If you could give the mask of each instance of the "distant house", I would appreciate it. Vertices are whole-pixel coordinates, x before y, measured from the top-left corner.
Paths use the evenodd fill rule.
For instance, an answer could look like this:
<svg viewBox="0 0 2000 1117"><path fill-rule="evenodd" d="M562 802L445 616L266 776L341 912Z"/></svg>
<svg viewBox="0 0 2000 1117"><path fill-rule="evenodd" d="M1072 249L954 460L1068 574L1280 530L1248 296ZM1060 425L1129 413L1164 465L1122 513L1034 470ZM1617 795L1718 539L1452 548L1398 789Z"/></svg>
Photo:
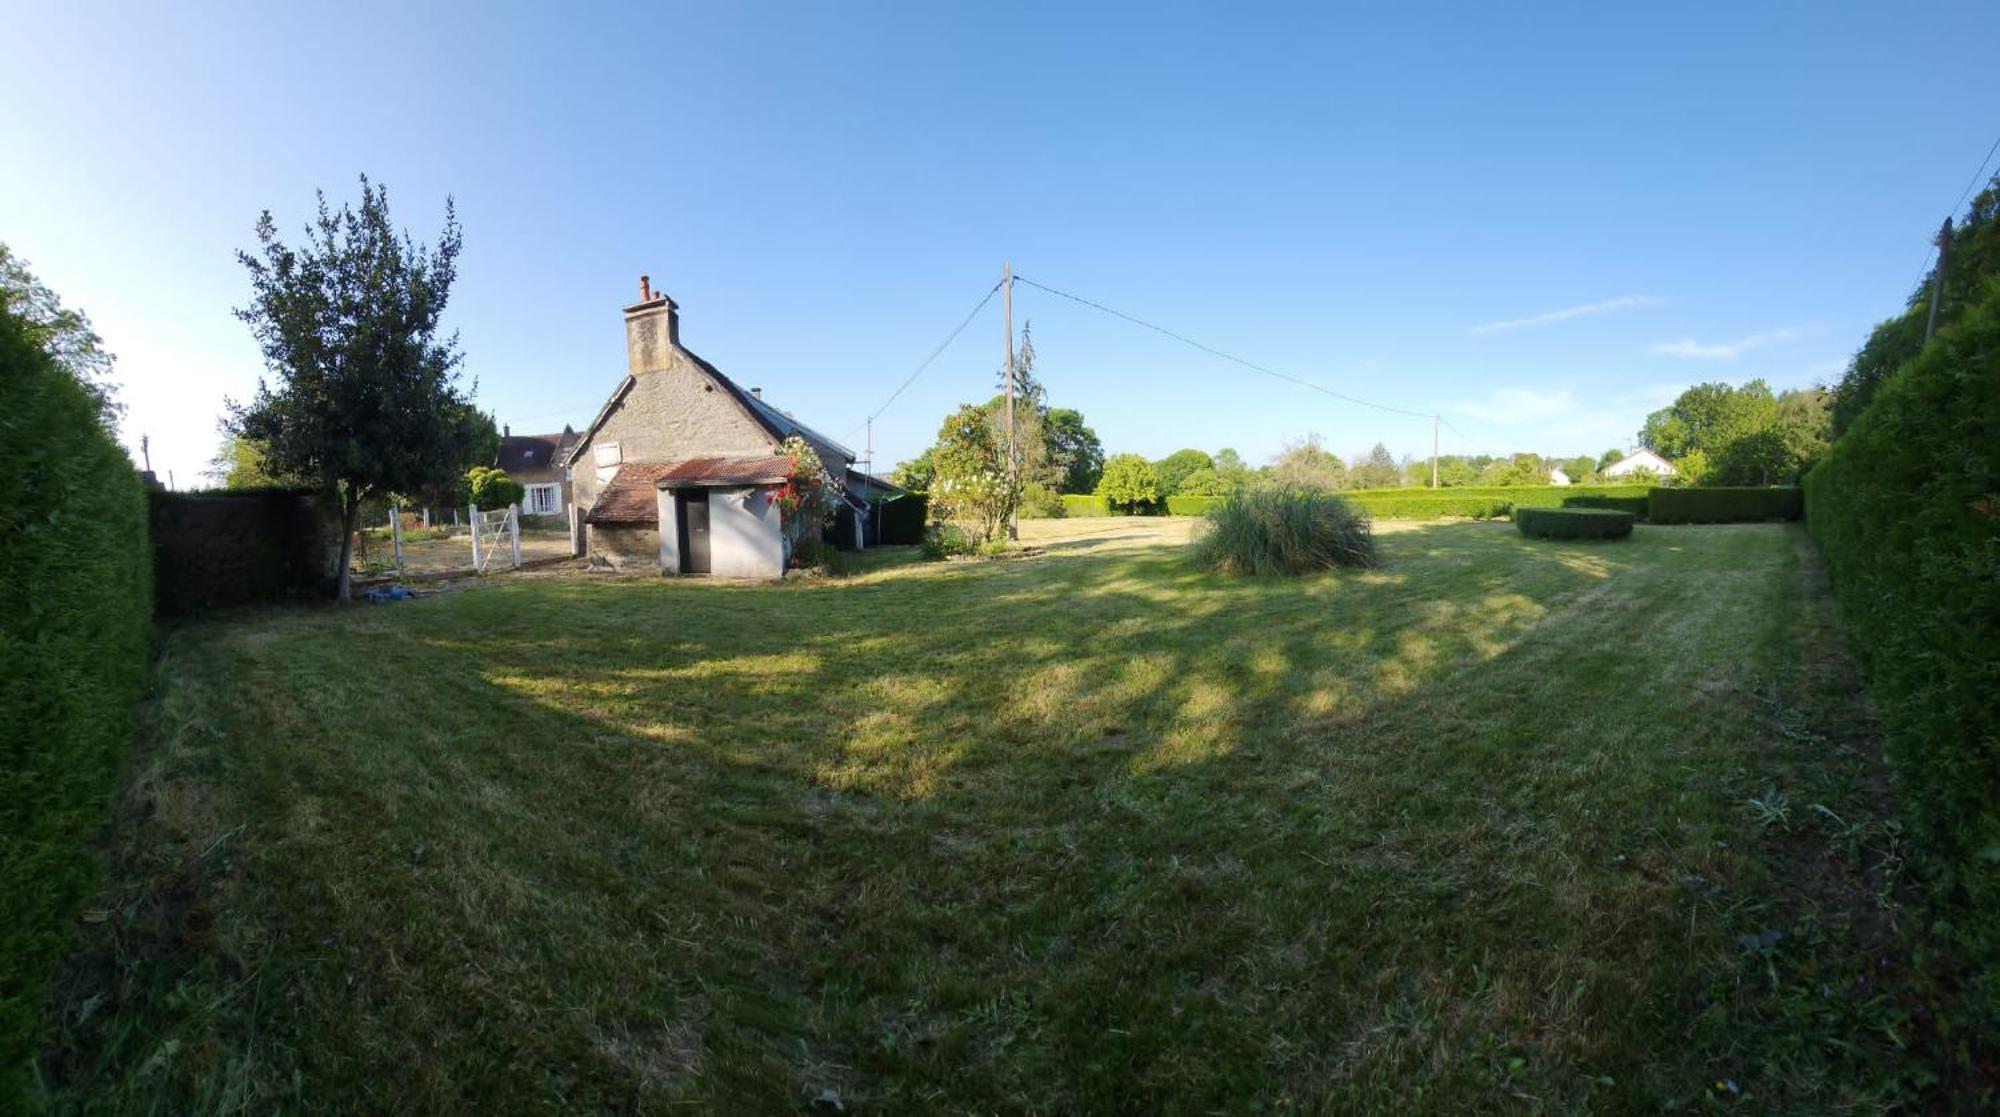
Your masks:
<svg viewBox="0 0 2000 1117"><path fill-rule="evenodd" d="M561 460L571 479L573 535L577 550L629 569L656 565L663 573L780 577L789 556L773 491L787 480L783 443L795 435L811 446L838 487L842 505L839 545L859 547L865 538L871 491L901 491L855 472L853 451L763 401L760 388L744 388L681 344L677 304L640 277L640 301L624 309L629 370L589 426L580 433Z"/></svg>
<svg viewBox="0 0 2000 1117"><path fill-rule="evenodd" d="M1549 476L1549 484L1556 486L1568 486L1572 484L1572 480L1562 468L1556 467L1551 469Z"/></svg>
<svg viewBox="0 0 2000 1117"><path fill-rule="evenodd" d="M504 427L495 466L525 487L521 508L523 515L567 518L571 501L571 487L567 469L561 464L580 437L567 424L561 432L554 434L512 436L510 428Z"/></svg>
<svg viewBox="0 0 2000 1117"><path fill-rule="evenodd" d="M1650 449L1642 448L1600 470L1600 476L1607 478L1623 477L1639 471L1649 471L1661 479L1675 476L1677 471L1673 465Z"/></svg>

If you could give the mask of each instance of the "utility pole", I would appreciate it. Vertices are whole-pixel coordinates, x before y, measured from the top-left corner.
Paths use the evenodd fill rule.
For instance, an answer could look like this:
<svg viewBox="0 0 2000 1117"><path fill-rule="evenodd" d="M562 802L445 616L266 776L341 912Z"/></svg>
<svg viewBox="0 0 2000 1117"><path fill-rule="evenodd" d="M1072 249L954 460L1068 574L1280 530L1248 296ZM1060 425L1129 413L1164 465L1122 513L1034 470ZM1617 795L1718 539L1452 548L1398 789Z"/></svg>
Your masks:
<svg viewBox="0 0 2000 1117"><path fill-rule="evenodd" d="M1434 412L1433 421L1433 452L1431 456L1431 483L1430 487L1434 490L1439 487L1438 480L1439 425L1442 414Z"/></svg>
<svg viewBox="0 0 2000 1117"><path fill-rule="evenodd" d="M1934 274L1929 315L1925 337L1926 343L1936 331L1941 299L1941 290L1945 279L1949 248L1953 230L1953 222L1948 216L1942 224L1937 241L1938 255Z"/></svg>
<svg viewBox="0 0 2000 1117"><path fill-rule="evenodd" d="M1015 358L1012 328L1012 280L1011 261L1003 266L1003 291L1004 323L1006 334L1006 378L1005 389L1007 456L1007 474L1010 494L1018 495L1018 475L1015 439ZM1008 537L1010 541L1018 540L1018 499L1014 499L1009 508Z"/></svg>

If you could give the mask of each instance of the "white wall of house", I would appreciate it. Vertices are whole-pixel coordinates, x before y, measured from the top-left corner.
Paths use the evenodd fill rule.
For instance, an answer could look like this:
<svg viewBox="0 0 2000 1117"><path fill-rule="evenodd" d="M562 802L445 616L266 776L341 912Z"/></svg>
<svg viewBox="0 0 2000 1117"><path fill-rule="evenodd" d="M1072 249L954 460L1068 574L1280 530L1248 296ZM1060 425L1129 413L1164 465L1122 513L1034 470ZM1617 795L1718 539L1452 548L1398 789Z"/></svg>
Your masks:
<svg viewBox="0 0 2000 1117"><path fill-rule="evenodd" d="M1612 464L1601 471L1601 476L1612 477L1624 476L1638 470L1649 470L1662 477L1674 475L1677 471L1671 464L1650 449L1641 448L1630 455Z"/></svg>
<svg viewBox="0 0 2000 1117"><path fill-rule="evenodd" d="M770 498L770 490L758 488L719 488L710 490L710 571L717 576L756 578L777 578L783 576L785 560L781 527L781 510Z"/></svg>

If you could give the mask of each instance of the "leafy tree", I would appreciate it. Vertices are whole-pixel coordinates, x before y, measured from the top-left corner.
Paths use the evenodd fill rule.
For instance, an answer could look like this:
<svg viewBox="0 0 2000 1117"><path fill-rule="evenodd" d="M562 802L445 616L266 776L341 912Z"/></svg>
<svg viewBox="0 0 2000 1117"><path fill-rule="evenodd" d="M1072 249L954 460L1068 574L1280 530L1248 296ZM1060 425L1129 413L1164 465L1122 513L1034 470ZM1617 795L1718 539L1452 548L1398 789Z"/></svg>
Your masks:
<svg viewBox="0 0 2000 1117"><path fill-rule="evenodd" d="M1399 487L1403 473L1384 444L1378 443L1364 456L1357 458L1349 472L1349 485L1354 488L1369 489Z"/></svg>
<svg viewBox="0 0 2000 1117"><path fill-rule="evenodd" d="M265 463L265 450L259 442L236 435L227 435L204 474L222 487L228 489L243 489L286 484L288 480L269 471Z"/></svg>
<svg viewBox="0 0 2000 1117"><path fill-rule="evenodd" d="M1051 408L1041 417L1047 458L1058 473L1056 491L1063 493L1088 493L1094 490L1104 466L1104 453L1101 441L1077 409Z"/></svg>
<svg viewBox="0 0 2000 1117"><path fill-rule="evenodd" d="M1153 465L1162 498L1176 495L1181 491L1180 486L1185 477L1198 470L1213 470L1215 461L1205 452L1197 449L1187 448L1175 452Z"/></svg>
<svg viewBox="0 0 2000 1117"><path fill-rule="evenodd" d="M1225 446L1214 455L1213 467L1220 474L1248 473L1248 469L1236 450Z"/></svg>
<svg viewBox="0 0 2000 1117"><path fill-rule="evenodd" d="M1561 468L1573 483L1589 483L1596 481L1597 469L1596 460L1588 455L1578 455L1562 463Z"/></svg>
<svg viewBox="0 0 2000 1117"><path fill-rule="evenodd" d="M932 485L935 472L934 454L935 447L926 449L915 458L898 464L889 475L889 480L900 487L911 491L920 492L928 490Z"/></svg>
<svg viewBox="0 0 2000 1117"><path fill-rule="evenodd" d="M1347 469L1340 457L1326 450L1316 433L1299 442L1289 444L1271 466L1270 476L1273 481L1286 486L1332 490L1348 487Z"/></svg>
<svg viewBox="0 0 2000 1117"><path fill-rule="evenodd" d="M109 429L120 413L110 378L116 361L112 354L105 351L86 314L64 307L59 297L32 273L25 262L0 241L0 308L23 322L29 344L46 353L86 389L99 410L99 421Z"/></svg>
<svg viewBox="0 0 2000 1117"><path fill-rule="evenodd" d="M1007 523L1018 501L1018 489L1008 484L1005 445L996 435L988 413L982 408L964 404L945 421L931 454L934 471L929 493L930 513L933 521L958 523L981 544L986 543Z"/></svg>
<svg viewBox="0 0 2000 1117"><path fill-rule="evenodd" d="M1612 465L1624 459L1625 454L1621 449L1613 448L1604 452L1597 461L1597 472L1601 474Z"/></svg>
<svg viewBox="0 0 2000 1117"><path fill-rule="evenodd" d="M1221 496L1241 490L1248 482L1248 472L1243 470L1226 474L1216 469L1209 468L1197 470L1189 474L1181 481L1178 491L1179 495L1200 496Z"/></svg>
<svg viewBox="0 0 2000 1117"><path fill-rule="evenodd" d="M1763 380L1753 380L1739 387L1716 383L1698 385L1685 391L1671 406L1649 415L1640 441L1674 462L1684 481L1697 484L1754 485L1794 482L1825 452L1831 425L1829 400L1820 389L1805 389L1774 396Z"/></svg>
<svg viewBox="0 0 2000 1117"><path fill-rule="evenodd" d="M1908 298L1903 313L1877 325L1831 392L1829 436L1837 438L1868 404L1884 379L1924 348L1936 262ZM1995 276L2000 276L2000 174L1972 200L1964 219L1955 225L1939 309L1939 329L1952 322L1979 299Z"/></svg>
<svg viewBox="0 0 2000 1117"><path fill-rule="evenodd" d="M474 466L465 473L465 485L469 501L472 506L488 510L503 509L521 502L525 495L525 487L498 468L487 466Z"/></svg>
<svg viewBox="0 0 2000 1117"><path fill-rule="evenodd" d="M1543 485L1548 482L1549 474L1548 468L1535 453L1515 453L1509 459L1493 461L1485 467L1479 479L1481 484L1495 486L1524 486Z"/></svg>
<svg viewBox="0 0 2000 1117"><path fill-rule="evenodd" d="M260 380L256 396L247 404L230 403L229 431L262 444L267 467L278 474L310 479L340 502L344 528L337 597L350 600L349 554L364 500L449 481L475 462L465 415L470 403L459 390L457 337L439 335L462 241L453 203L447 199L444 228L434 248L393 229L386 190L362 178L360 206L331 209L322 192L302 248L284 244L268 209L255 226L262 255L238 252L252 283L252 300L236 312L256 336L275 383Z"/></svg>
<svg viewBox="0 0 2000 1117"><path fill-rule="evenodd" d="M1139 454L1125 453L1113 456L1107 460L1096 492L1111 507L1134 511L1157 504L1163 499L1158 478L1153 466Z"/></svg>

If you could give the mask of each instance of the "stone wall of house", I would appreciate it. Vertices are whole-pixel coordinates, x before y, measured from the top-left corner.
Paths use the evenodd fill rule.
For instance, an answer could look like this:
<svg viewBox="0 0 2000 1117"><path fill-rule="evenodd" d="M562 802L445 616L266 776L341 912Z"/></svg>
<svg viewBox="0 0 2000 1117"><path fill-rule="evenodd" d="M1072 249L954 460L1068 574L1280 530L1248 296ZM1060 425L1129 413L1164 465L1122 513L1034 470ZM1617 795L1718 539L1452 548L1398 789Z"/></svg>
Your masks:
<svg viewBox="0 0 2000 1117"><path fill-rule="evenodd" d="M675 349L675 362L669 367L635 374L632 387L583 448L572 468L572 490L578 506L592 508L597 495L623 462L665 462L693 456L761 456L777 451L773 438L684 354ZM600 454L613 443L618 446L618 462L598 465Z"/></svg>
<svg viewBox="0 0 2000 1117"><path fill-rule="evenodd" d="M660 570L659 532L652 525L624 525L594 524L588 526L588 548L591 555L602 557L620 570Z"/></svg>

